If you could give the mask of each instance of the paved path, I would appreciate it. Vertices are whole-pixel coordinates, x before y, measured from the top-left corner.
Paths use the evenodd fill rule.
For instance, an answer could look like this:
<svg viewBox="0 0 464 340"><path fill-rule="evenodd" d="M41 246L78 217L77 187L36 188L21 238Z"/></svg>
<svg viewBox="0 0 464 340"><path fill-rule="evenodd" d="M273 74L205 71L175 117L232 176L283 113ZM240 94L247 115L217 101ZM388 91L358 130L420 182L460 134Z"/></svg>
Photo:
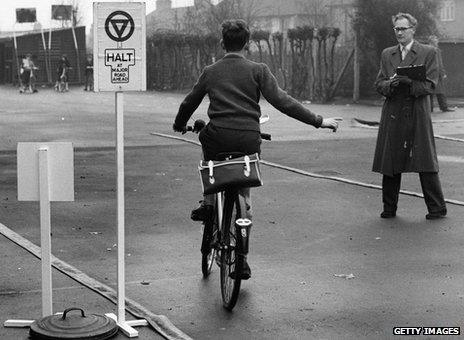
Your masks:
<svg viewBox="0 0 464 340"><path fill-rule="evenodd" d="M449 217L439 221L425 221L426 210L422 199L402 195L397 219L384 221L378 217L381 205L379 190L312 178L263 165L265 186L253 191L255 215L250 258L253 278L245 284L234 313L226 313L221 306L217 267L209 281L201 278L199 245L200 225L189 220L189 211L200 197L196 166L201 151L194 145L150 135L152 131L170 133L171 121L182 95L147 93L126 95L126 246L127 296L156 314L167 316L182 331L196 339L355 339L392 338L393 326L458 326L462 324L463 306L462 225L464 210L461 206L449 205ZM114 130L114 98L110 95L73 91L63 95L41 90L37 95L19 96L13 90L0 88L0 95L7 99L0 120L0 222L35 244L39 244L38 203L16 201L16 181L15 146L18 141L72 140L75 144L75 176L76 202L52 204L53 254L111 288L116 284L116 259L115 158L112 150ZM274 141L262 146L265 160L320 174L334 175L379 185L380 176L370 171L376 131L362 128L351 122L352 118L379 119L379 108L370 106L309 106L317 112L343 116L345 120L339 133L313 129L292 121L264 105L271 118L264 130L273 134ZM39 261L4 238L0 238L0 252L4 262L0 282L0 318L33 318L40 313ZM464 201L462 161L464 155L462 144L438 139L442 181L446 197ZM56 311L76 304L100 314L114 307L110 302L54 271ZM448 136L462 136L461 116L464 109L455 112L432 116L434 120L454 122L436 122L435 132ZM416 175L405 175L403 189L421 191ZM0 338L27 338L27 331L0 329ZM152 339L156 334L144 327L141 338ZM354 274L354 279L342 279L338 274Z"/></svg>

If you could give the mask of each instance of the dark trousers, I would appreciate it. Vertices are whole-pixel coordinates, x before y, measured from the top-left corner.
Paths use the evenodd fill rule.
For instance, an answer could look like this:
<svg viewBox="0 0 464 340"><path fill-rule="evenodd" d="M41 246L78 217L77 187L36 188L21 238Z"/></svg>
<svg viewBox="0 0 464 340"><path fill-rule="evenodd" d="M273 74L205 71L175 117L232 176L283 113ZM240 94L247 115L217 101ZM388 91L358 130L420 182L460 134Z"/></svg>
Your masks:
<svg viewBox="0 0 464 340"><path fill-rule="evenodd" d="M446 111L448 108L447 100L445 95L441 93L438 93L434 95L436 95L439 107L441 111ZM430 96L431 102L431 110L433 113L434 106L434 102L433 95Z"/></svg>
<svg viewBox="0 0 464 340"><path fill-rule="evenodd" d="M438 173L434 172L421 172L419 174L422 190L427 208L430 213L439 212L447 207L444 198L439 178ZM401 182L401 174L397 174L392 176L383 175L382 186L382 191L384 211L392 212L396 212Z"/></svg>
<svg viewBox="0 0 464 340"><path fill-rule="evenodd" d="M259 131L244 130L240 130L217 127L213 124L209 123L199 132L199 140L202 145L204 160L217 160L216 156L220 153L237 152L248 155L256 153L260 154L261 137ZM250 192L250 188L244 188L239 190L239 194L244 197L247 206L247 210L246 214L247 218L252 219L252 206ZM208 205L214 205L214 194L210 194L208 195L204 195L204 203Z"/></svg>
<svg viewBox="0 0 464 340"><path fill-rule="evenodd" d="M86 73L85 76L85 89L93 90L93 73Z"/></svg>
<svg viewBox="0 0 464 340"><path fill-rule="evenodd" d="M215 160L218 153L231 152L240 152L248 155L256 153L260 154L261 137L260 136L260 131L242 130L231 129L218 127L210 123L209 122L201 131L199 135L199 140L202 145L204 160Z"/></svg>

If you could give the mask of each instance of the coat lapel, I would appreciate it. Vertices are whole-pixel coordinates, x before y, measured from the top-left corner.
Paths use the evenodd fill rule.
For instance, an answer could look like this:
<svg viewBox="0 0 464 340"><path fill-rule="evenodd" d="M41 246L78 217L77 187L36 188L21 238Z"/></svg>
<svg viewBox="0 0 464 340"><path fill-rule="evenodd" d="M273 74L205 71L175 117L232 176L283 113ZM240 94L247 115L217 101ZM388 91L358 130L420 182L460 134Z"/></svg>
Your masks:
<svg viewBox="0 0 464 340"><path fill-rule="evenodd" d="M406 66L413 65L415 61L417 58L418 53L418 49L419 47L417 42L415 40L412 45L410 50L403 61L401 61L400 66Z"/></svg>
<svg viewBox="0 0 464 340"><path fill-rule="evenodd" d="M393 70L397 70L395 69L400 65L401 61L401 52L399 46L399 44L396 49L393 50L391 56L390 60Z"/></svg>

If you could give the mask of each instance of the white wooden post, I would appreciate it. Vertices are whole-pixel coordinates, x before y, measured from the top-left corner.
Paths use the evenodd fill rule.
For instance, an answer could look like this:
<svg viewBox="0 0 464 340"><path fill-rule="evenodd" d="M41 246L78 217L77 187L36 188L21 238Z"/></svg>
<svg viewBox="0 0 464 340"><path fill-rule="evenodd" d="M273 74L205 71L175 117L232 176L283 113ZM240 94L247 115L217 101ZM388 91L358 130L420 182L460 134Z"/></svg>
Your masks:
<svg viewBox="0 0 464 340"><path fill-rule="evenodd" d="M40 210L41 262L42 318L53 314L52 284L51 223L51 201L74 201L74 185L73 152L72 143L66 142L34 143L30 142L18 143L17 154L18 196L18 201L39 201ZM4 327L29 327L35 320L5 320Z"/></svg>
<svg viewBox="0 0 464 340"><path fill-rule="evenodd" d="M118 277L118 321L121 323L125 323L125 268L124 264L125 260L124 255L125 249L125 219L124 184L124 133L123 110L123 92L117 91L115 95L116 125L116 150L117 172L117 214L118 256L118 263L117 267Z"/></svg>
<svg viewBox="0 0 464 340"><path fill-rule="evenodd" d="M45 147L38 150L39 164L39 184L40 206L41 247L42 279L42 316L45 317L53 314L52 309L52 282L51 259L51 243L50 202L49 180L48 161L48 148Z"/></svg>
<svg viewBox="0 0 464 340"><path fill-rule="evenodd" d="M115 98L116 133L116 152L117 174L117 234L118 238L117 245L118 252L117 277L117 287L118 297L117 310L118 308L117 316L111 313L105 315L115 320L124 334L129 337L138 337L138 331L131 326L147 325L146 320L138 321L140 320L128 321L125 320L125 210L124 191L125 189L124 182L124 112L123 107L124 97L122 91L115 91Z"/></svg>

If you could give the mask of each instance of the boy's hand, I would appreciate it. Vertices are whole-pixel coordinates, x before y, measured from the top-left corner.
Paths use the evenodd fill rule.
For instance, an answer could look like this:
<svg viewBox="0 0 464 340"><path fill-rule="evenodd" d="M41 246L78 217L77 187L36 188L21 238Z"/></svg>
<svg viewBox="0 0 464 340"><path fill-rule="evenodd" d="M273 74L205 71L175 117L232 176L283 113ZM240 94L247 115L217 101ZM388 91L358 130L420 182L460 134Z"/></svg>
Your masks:
<svg viewBox="0 0 464 340"><path fill-rule="evenodd" d="M176 132L182 132L180 133L185 134L187 131L187 127L185 126L177 126L174 122L173 126L173 130Z"/></svg>
<svg viewBox="0 0 464 340"><path fill-rule="evenodd" d="M321 125L321 128L329 128L333 130L333 132L336 132L338 128L339 124L339 122L343 121L343 118L341 117L335 117L331 118L324 118Z"/></svg>

